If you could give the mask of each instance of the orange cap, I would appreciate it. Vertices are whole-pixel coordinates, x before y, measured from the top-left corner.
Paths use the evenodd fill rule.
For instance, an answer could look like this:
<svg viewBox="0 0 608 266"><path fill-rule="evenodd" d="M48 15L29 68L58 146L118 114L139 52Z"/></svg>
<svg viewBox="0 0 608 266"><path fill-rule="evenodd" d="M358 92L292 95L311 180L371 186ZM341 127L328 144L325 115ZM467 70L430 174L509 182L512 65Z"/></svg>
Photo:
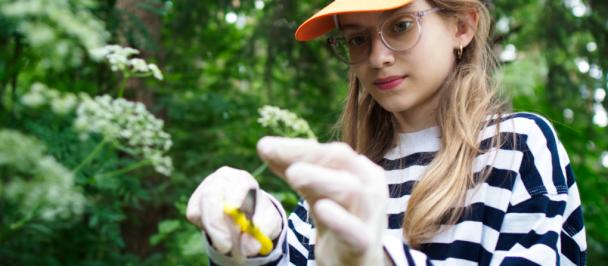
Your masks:
<svg viewBox="0 0 608 266"><path fill-rule="evenodd" d="M299 41L308 41L320 36L330 31L335 28L335 22L333 16L338 14L347 13L381 11L396 9L414 1L412 0L334 0L334 1L319 11L299 26L295 33L295 38Z"/></svg>

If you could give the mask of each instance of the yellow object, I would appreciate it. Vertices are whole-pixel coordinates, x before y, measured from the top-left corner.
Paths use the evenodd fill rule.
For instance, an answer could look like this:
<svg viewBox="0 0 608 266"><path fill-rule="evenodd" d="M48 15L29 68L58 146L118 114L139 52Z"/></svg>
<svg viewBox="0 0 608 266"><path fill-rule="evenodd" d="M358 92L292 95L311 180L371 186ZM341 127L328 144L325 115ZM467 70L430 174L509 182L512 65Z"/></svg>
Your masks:
<svg viewBox="0 0 608 266"><path fill-rule="evenodd" d="M236 224L238 224L242 232L248 233L250 235L260 243L261 247L259 253L262 255L266 255L270 253L273 248L273 244L269 237L264 234L258 227L254 225L252 221L247 218L244 212L235 207L225 204L224 207L224 212L232 218Z"/></svg>

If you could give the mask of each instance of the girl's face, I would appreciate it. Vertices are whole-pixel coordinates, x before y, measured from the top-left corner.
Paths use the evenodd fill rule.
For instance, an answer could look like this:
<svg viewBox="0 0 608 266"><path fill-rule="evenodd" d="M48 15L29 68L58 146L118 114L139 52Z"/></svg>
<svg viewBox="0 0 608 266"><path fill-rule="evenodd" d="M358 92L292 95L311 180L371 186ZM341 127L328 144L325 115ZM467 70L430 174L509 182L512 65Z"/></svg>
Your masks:
<svg viewBox="0 0 608 266"><path fill-rule="evenodd" d="M456 31L456 21L442 18L438 12L430 13L420 18L421 36L418 43L411 49L401 52L394 51L385 46L377 33L379 23L383 22L384 18L394 13L425 11L433 8L425 0L417 0L397 10L385 12L353 13L340 15L339 20L341 26L345 25L342 30L344 35L368 31L371 35L371 48L368 59L351 67L363 86L384 109L399 116L418 116L423 115L428 120L437 108L439 89L454 66L455 60L454 49L459 46L455 37Z"/></svg>

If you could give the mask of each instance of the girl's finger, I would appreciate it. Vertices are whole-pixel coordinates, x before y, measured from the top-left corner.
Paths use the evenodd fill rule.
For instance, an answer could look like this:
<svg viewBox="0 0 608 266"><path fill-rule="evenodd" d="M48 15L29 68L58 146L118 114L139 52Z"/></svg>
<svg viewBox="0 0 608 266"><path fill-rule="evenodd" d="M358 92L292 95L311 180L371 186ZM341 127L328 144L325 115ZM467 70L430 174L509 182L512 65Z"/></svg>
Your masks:
<svg viewBox="0 0 608 266"><path fill-rule="evenodd" d="M294 138L270 137L264 137L258 143L257 148L260 156L270 167L277 174L282 177L286 177L284 172L292 163L299 162L306 162L323 166L330 168L347 170L356 173L362 170L359 165L353 164L353 160L357 160L358 155L351 147L344 143L329 143L321 144L313 140Z"/></svg>
<svg viewBox="0 0 608 266"><path fill-rule="evenodd" d="M325 143L319 143L315 140L296 138L274 137L263 137L258 143L258 151L263 159L279 164L286 164L288 165L297 161L302 161L326 165L329 164L339 164L339 162L345 162L357 153L353 151L351 147L344 143L339 142Z"/></svg>
<svg viewBox="0 0 608 266"><path fill-rule="evenodd" d="M220 168L205 178L197 188L189 200L187 208L187 216L189 220L204 230L215 248L222 253L228 252L232 247L233 240L231 238L230 227L234 224L231 218L224 213L224 204L229 204L235 206L240 206L249 189L259 187L254 178L246 171L225 166Z"/></svg>
<svg viewBox="0 0 608 266"><path fill-rule="evenodd" d="M242 234L241 239L241 249L243 254L248 257L253 256L254 256L260 253L261 246L260 242L248 234Z"/></svg>
<svg viewBox="0 0 608 266"><path fill-rule="evenodd" d="M200 229L202 229L201 216L200 203L200 199L203 188L202 189L202 184L199 184L199 185L188 200L186 215L188 220L195 225Z"/></svg>
<svg viewBox="0 0 608 266"><path fill-rule="evenodd" d="M220 252L223 253L228 252L232 247L232 243L230 229L232 222L229 217L222 212L223 201L218 197L204 193L201 198L201 220L203 224L203 229L212 241L213 246Z"/></svg>
<svg viewBox="0 0 608 266"><path fill-rule="evenodd" d="M286 172L286 180L290 186L309 202L313 203L320 198L328 198L347 206L352 205L354 201L358 199L358 195L364 189L358 178L348 172L341 170L336 170L304 162L298 162L291 165Z"/></svg>
<svg viewBox="0 0 608 266"><path fill-rule="evenodd" d="M337 239L347 245L348 249L353 252L364 252L369 246L369 237L366 225L357 217L347 211L337 203L328 199L319 199L314 205L315 218L320 227L324 227L328 230L333 232Z"/></svg>
<svg viewBox="0 0 608 266"><path fill-rule="evenodd" d="M288 166L294 162L302 159L303 158L319 145L315 140L295 138L291 139L279 137L266 136L259 140L257 144L257 150L261 159L268 164L271 170L281 177L285 178L285 171Z"/></svg>

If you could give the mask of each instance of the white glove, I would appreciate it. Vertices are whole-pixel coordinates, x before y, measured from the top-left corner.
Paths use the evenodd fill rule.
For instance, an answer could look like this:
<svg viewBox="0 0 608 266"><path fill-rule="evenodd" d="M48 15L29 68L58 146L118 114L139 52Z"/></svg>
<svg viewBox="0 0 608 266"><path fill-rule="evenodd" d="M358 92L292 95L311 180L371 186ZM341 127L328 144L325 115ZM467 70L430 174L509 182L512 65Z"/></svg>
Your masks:
<svg viewBox="0 0 608 266"><path fill-rule="evenodd" d="M288 184L309 202L317 228L317 241L315 245L315 257L318 265L384 265L385 259L381 239L387 224L386 207L388 200L388 190L383 169L364 156L357 154L347 145L343 143L320 144L313 140L266 137L258 141L258 151L260 155L278 175L284 177Z"/></svg>
<svg viewBox="0 0 608 266"><path fill-rule="evenodd" d="M246 256L253 256L258 254L261 246L259 242L248 234L241 234L240 229L229 216L224 213L224 204L228 203L233 206L240 207L248 191L252 188L259 188L258 184L252 175L245 171L224 166L205 178L190 197L187 208L187 216L188 220L202 229L210 239L213 246L217 251L223 254L231 251L232 256L241 261ZM271 239L275 239L282 230L282 217L269 198L260 189L257 194L257 202L253 222L266 235Z"/></svg>

